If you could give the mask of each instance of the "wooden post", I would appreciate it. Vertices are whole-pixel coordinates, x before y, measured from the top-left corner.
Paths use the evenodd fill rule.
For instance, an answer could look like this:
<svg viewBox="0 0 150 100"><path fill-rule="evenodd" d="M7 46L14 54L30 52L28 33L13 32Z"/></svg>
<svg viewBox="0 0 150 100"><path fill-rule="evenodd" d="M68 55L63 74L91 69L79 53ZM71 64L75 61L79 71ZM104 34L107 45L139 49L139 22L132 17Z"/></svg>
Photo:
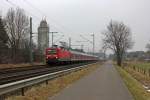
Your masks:
<svg viewBox="0 0 150 100"><path fill-rule="evenodd" d="M48 85L48 80L46 80L46 85Z"/></svg>
<svg viewBox="0 0 150 100"><path fill-rule="evenodd" d="M24 93L24 88L21 88L21 92L22 96L26 95Z"/></svg>
<svg viewBox="0 0 150 100"><path fill-rule="evenodd" d="M135 71L135 66L133 66L133 70Z"/></svg>
<svg viewBox="0 0 150 100"><path fill-rule="evenodd" d="M145 74L145 68L144 70L144 76Z"/></svg>
<svg viewBox="0 0 150 100"><path fill-rule="evenodd" d="M148 72L150 78L150 69L148 69Z"/></svg>

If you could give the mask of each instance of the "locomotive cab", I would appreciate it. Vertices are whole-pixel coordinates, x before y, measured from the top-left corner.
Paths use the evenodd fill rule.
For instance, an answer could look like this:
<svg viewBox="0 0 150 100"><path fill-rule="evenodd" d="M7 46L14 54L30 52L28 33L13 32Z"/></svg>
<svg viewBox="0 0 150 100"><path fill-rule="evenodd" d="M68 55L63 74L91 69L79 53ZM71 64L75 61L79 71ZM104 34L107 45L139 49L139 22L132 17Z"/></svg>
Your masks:
<svg viewBox="0 0 150 100"><path fill-rule="evenodd" d="M48 64L55 63L53 64L65 63L70 61L71 54L70 51L69 51L63 47L61 46L62 47L57 47L55 44L53 47L49 48L46 49L46 63Z"/></svg>
<svg viewBox="0 0 150 100"><path fill-rule="evenodd" d="M57 62L58 58L58 49L56 48L50 48L46 49L46 63L48 63L48 64L53 62Z"/></svg>

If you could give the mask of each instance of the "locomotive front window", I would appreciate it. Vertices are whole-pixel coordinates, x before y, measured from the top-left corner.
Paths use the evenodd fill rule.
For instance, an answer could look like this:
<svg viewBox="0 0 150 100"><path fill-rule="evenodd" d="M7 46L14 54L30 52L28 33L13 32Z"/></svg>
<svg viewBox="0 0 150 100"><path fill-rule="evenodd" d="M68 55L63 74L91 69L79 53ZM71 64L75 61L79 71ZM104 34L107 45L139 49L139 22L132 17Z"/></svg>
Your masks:
<svg viewBox="0 0 150 100"><path fill-rule="evenodd" d="M57 53L56 50L50 49L52 50L48 50L48 54L56 54Z"/></svg>

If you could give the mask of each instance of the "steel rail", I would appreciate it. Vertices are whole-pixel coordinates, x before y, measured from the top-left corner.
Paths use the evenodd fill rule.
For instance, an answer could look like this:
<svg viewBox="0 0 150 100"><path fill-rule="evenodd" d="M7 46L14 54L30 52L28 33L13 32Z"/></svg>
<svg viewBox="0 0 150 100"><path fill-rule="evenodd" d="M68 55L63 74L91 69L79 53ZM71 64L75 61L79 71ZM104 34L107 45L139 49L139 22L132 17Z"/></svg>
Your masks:
<svg viewBox="0 0 150 100"><path fill-rule="evenodd" d="M9 70L12 72L8 72L6 71L5 73L1 73L0 76L0 85L6 84L8 83L17 81L29 78L38 76L46 74L55 72L71 68L77 67L83 65L85 65L85 63L81 63L79 64L73 64L64 66L63 64L63 66L47 67L43 67L43 68L38 66L35 70L35 68L32 68L28 69L28 68L25 70L19 70L21 71L15 70L13 71Z"/></svg>
<svg viewBox="0 0 150 100"><path fill-rule="evenodd" d="M95 64L93 62L92 64L82 65L78 67L66 69L61 71L59 71L52 73L47 74L38 76L31 78L26 79L15 82L10 83L6 84L0 85L0 96L4 95L5 94L9 93L16 90L22 89L29 86L40 83L46 81L53 79L60 76L65 75L72 72L77 71L88 66L89 65Z"/></svg>

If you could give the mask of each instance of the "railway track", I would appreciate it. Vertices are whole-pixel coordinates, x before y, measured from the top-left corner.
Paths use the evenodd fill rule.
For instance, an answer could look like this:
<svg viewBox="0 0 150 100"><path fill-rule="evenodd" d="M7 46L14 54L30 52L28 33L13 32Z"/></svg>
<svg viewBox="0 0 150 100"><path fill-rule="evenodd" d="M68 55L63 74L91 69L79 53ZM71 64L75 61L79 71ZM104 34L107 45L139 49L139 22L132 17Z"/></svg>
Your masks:
<svg viewBox="0 0 150 100"><path fill-rule="evenodd" d="M79 64L65 65L55 66L51 67L46 65L37 66L27 67L14 68L12 69L13 68L1 69L0 72L0 85L5 84L12 82L13 82L29 78L37 76L46 74L55 72L63 70L70 68L71 68L87 64L89 63L81 63Z"/></svg>

